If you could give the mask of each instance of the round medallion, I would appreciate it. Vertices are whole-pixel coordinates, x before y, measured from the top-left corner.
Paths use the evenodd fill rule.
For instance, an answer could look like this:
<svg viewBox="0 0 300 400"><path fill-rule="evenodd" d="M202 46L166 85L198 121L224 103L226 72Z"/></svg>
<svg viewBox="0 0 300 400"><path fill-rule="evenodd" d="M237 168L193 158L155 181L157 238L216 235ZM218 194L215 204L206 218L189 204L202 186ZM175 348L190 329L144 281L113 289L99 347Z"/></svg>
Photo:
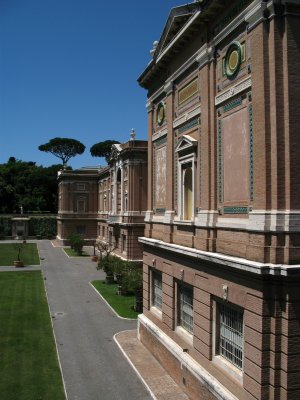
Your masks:
<svg viewBox="0 0 300 400"><path fill-rule="evenodd" d="M165 117L165 107L163 102L161 102L158 104L157 111L157 123L160 125L162 125L164 121Z"/></svg>
<svg viewBox="0 0 300 400"><path fill-rule="evenodd" d="M236 75L239 70L241 62L241 47L239 42L233 42L229 47L226 54L225 61L225 71L226 75L228 78L232 78Z"/></svg>

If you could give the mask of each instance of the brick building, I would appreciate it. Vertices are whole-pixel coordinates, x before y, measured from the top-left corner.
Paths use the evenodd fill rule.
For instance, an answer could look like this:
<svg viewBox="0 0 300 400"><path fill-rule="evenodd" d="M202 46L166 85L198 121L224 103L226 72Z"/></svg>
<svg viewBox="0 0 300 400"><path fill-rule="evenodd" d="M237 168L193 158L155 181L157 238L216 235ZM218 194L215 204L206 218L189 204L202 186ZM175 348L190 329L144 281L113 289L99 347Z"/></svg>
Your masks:
<svg viewBox="0 0 300 400"><path fill-rule="evenodd" d="M111 243L115 254L129 260L142 260L142 245L138 241L138 237L143 235L145 213L147 201L147 141L135 140L133 131L131 139L126 143L113 145L109 165L103 168L84 168L77 170L64 170L59 173L58 178L59 209L57 218L58 228L57 240L63 243L67 243L69 235L74 232L82 234L88 244L93 244L97 238Z"/></svg>
<svg viewBox="0 0 300 400"><path fill-rule="evenodd" d="M196 400L199 387L204 383L218 398L235 399L300 399L300 294L299 290L300 276L300 195L299 153L300 99L300 0L267 1L202 0L172 9L159 41L154 43L152 59L137 81L148 93L148 200L144 236L140 240L144 247L144 312L139 319L139 337L190 396Z"/></svg>

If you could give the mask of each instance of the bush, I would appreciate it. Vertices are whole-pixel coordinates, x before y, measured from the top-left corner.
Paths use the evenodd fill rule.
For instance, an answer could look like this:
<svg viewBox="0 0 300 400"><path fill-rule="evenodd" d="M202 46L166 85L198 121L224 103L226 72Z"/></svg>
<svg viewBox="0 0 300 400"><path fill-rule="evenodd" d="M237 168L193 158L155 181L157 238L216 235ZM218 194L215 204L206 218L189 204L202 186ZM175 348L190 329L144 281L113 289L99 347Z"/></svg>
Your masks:
<svg viewBox="0 0 300 400"><path fill-rule="evenodd" d="M70 243L71 247L77 254L77 255L81 255L84 244L84 240L82 236L81 235L76 233L73 233L69 235L68 239Z"/></svg>

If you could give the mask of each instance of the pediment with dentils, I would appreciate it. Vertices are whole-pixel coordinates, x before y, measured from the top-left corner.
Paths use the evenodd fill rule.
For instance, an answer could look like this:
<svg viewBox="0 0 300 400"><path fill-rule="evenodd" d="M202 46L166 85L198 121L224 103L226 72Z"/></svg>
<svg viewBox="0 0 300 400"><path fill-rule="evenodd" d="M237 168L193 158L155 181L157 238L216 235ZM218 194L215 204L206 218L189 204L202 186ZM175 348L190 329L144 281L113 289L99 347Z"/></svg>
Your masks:
<svg viewBox="0 0 300 400"><path fill-rule="evenodd" d="M178 142L175 148L175 152L179 152L183 151L188 152L193 152L197 146L197 140L192 137L188 135L183 135L179 141Z"/></svg>
<svg viewBox="0 0 300 400"><path fill-rule="evenodd" d="M159 56L159 55L168 45L176 36L184 26L193 14L193 12L189 10L186 6L180 6L171 10L171 11L166 24L159 42L157 50L155 56Z"/></svg>

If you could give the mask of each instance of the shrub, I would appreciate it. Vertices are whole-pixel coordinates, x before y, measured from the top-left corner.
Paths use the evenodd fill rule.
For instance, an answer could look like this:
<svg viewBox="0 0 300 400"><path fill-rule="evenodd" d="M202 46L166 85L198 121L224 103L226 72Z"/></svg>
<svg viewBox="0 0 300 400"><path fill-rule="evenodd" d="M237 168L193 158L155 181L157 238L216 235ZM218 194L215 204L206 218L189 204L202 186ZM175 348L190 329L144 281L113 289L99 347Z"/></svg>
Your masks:
<svg viewBox="0 0 300 400"><path fill-rule="evenodd" d="M70 243L71 247L77 254L77 255L81 255L84 244L84 240L82 236L80 234L76 233L73 233L69 235L68 239Z"/></svg>

